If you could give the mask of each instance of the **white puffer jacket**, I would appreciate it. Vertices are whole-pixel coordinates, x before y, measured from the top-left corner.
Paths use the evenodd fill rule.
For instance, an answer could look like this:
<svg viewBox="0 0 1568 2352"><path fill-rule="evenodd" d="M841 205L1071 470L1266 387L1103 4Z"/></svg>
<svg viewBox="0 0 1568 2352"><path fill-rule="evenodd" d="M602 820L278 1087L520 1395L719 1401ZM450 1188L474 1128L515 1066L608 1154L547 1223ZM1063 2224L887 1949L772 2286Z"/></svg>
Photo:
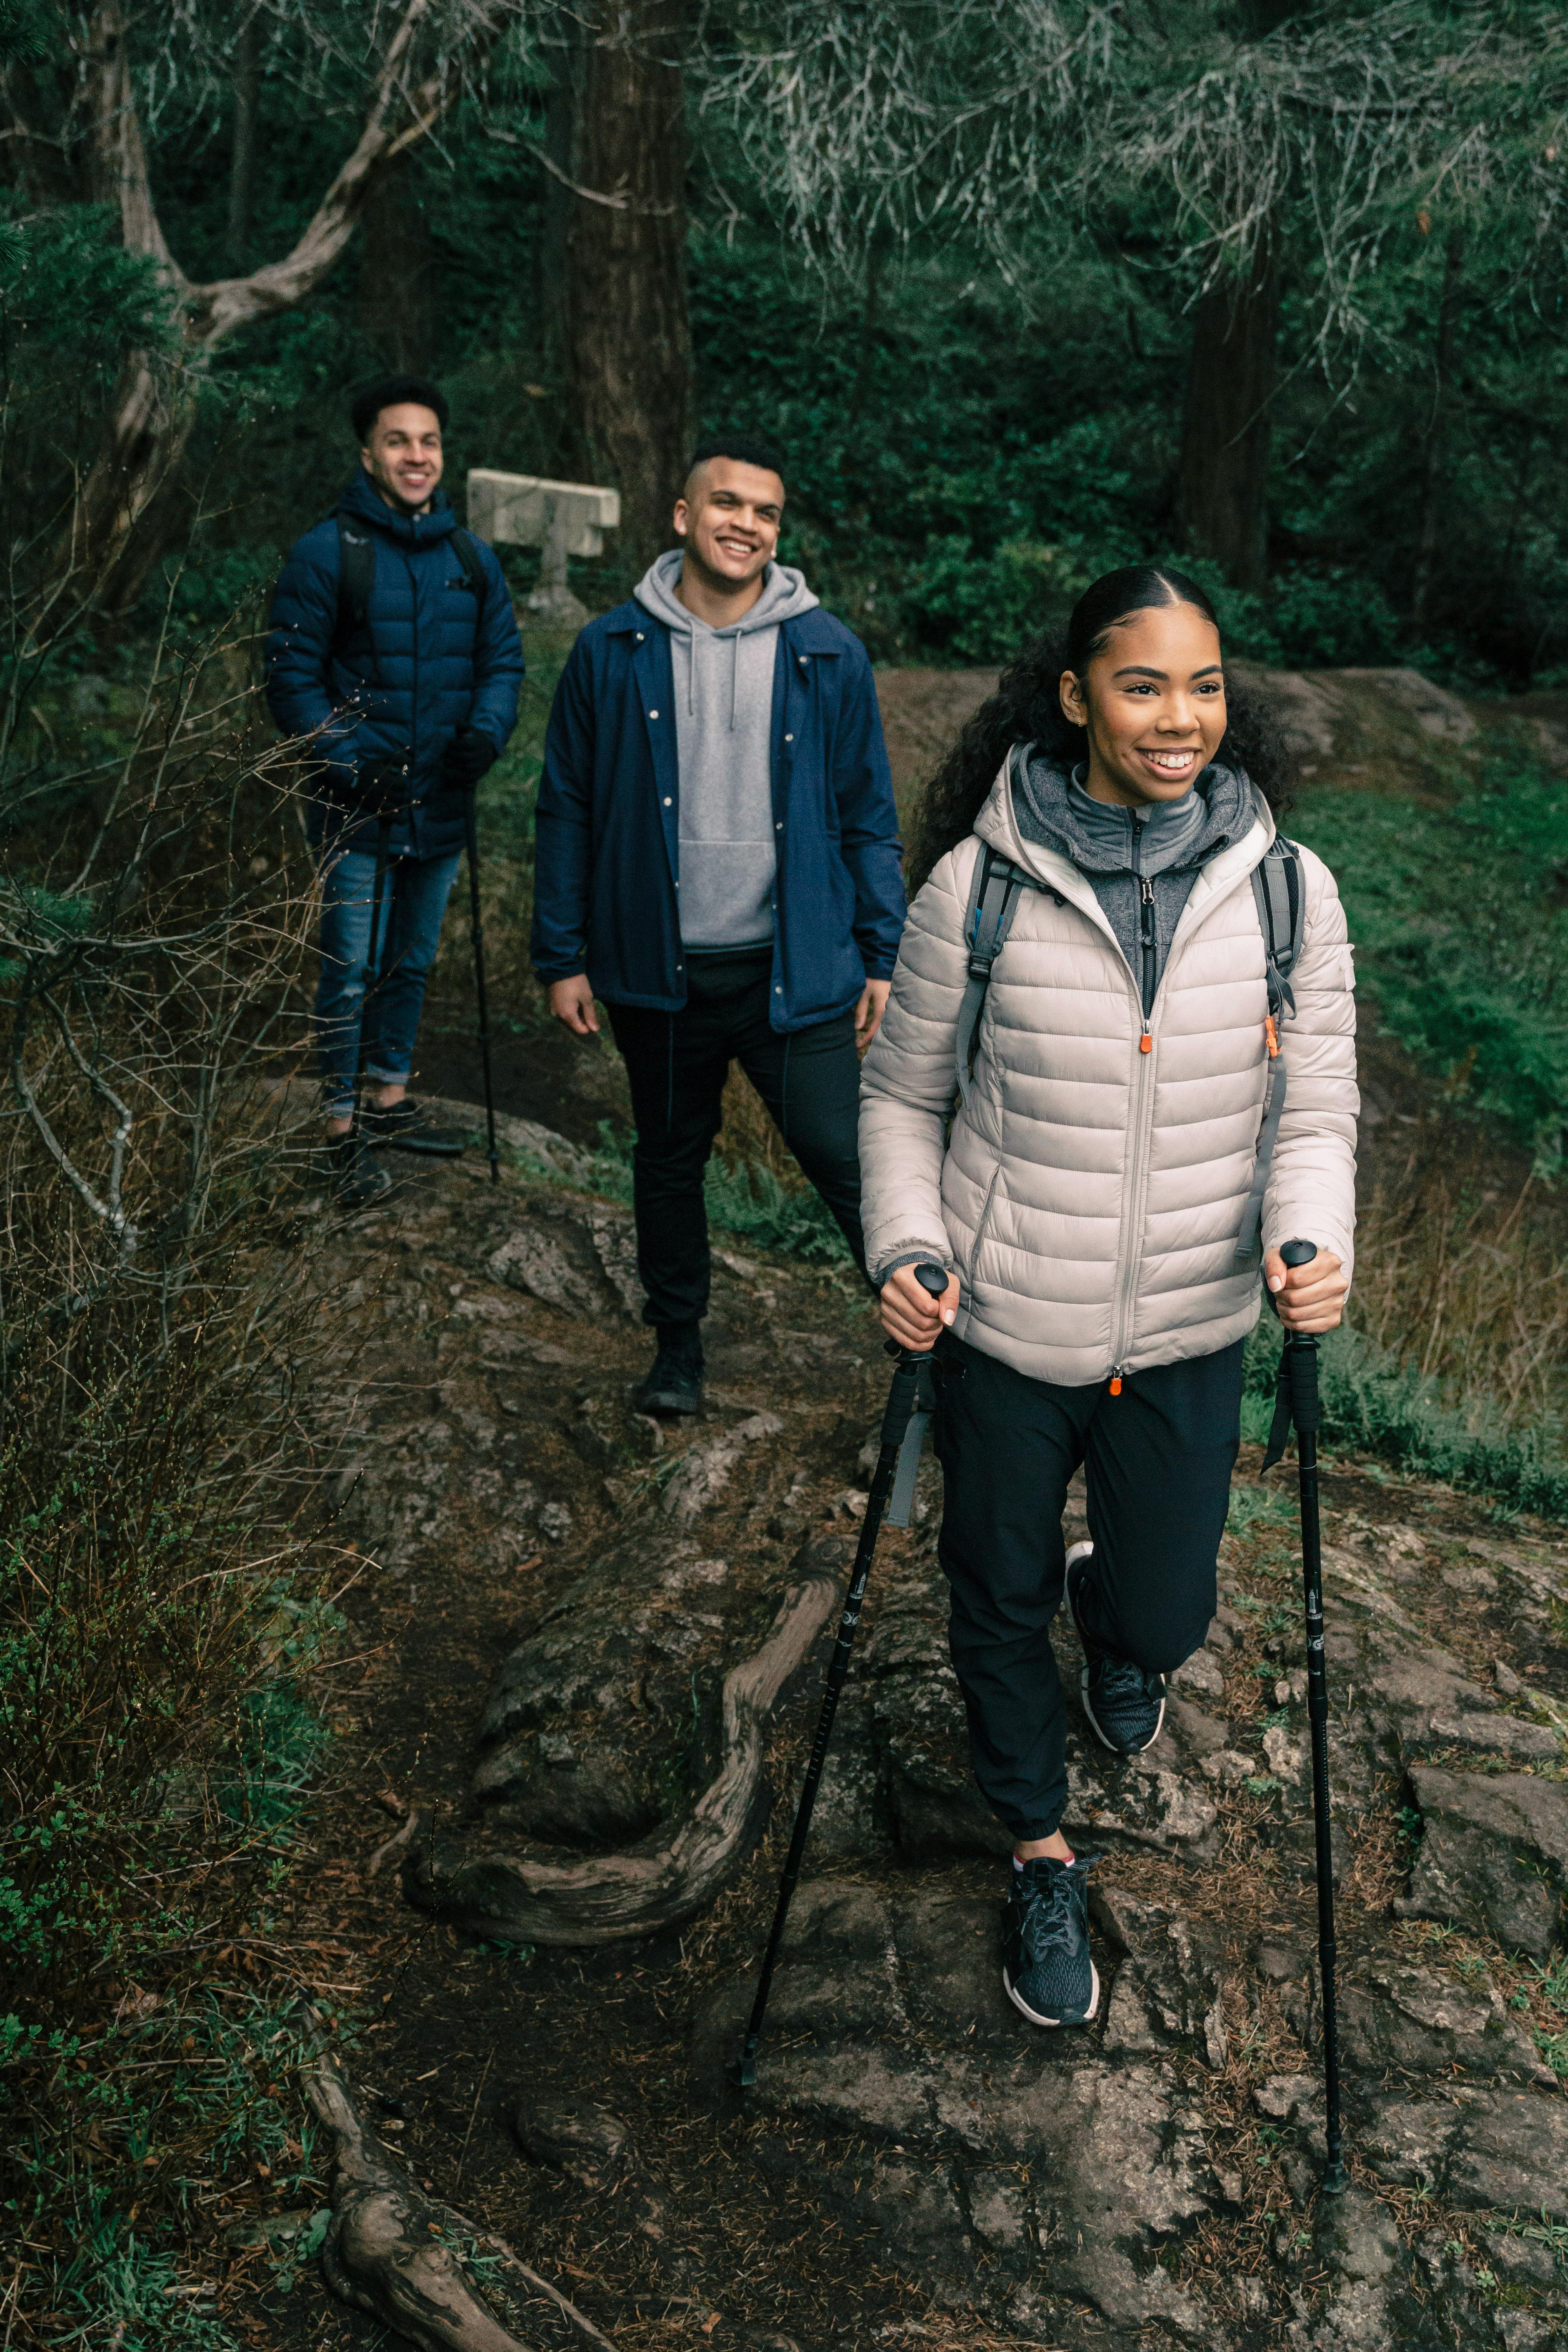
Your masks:
<svg viewBox="0 0 1568 2352"><path fill-rule="evenodd" d="M1246 1335L1261 1310L1260 1271L1234 1264L1268 1088L1266 961L1251 874L1275 833L1261 794L1252 829L1202 866L1182 914L1152 1013L1147 1053L1139 987L1087 878L1065 857L1019 835L1005 767L969 838L941 860L910 910L884 1024L863 1065L859 1142L867 1260L875 1276L917 1255L939 1259L962 1277L956 1336L1033 1378L1069 1386L1211 1353ZM1296 1008L1280 1031L1289 1080L1263 1210L1264 1245L1308 1238L1352 1266L1356 1117L1353 971L1342 908L1329 869L1304 848L1305 932L1291 982ZM1024 891L986 992L970 1099L953 1117L956 1027L968 974L963 919L983 841L1047 886Z"/></svg>

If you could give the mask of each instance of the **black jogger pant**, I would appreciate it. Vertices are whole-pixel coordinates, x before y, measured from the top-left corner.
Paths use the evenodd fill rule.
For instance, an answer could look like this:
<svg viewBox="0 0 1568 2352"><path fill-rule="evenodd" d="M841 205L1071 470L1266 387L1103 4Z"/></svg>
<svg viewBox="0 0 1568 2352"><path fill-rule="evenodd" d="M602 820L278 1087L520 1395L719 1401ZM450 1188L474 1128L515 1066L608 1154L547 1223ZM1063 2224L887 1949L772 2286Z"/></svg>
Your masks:
<svg viewBox="0 0 1568 2352"><path fill-rule="evenodd" d="M951 1587L950 1651L966 1704L973 1770L985 1801L1016 1841L1047 1837L1058 1828L1066 1807L1065 1704L1047 1629L1063 1596L1065 1552L1061 1518L1068 1481L1081 1461L1086 1468L1089 1531L1096 1548L1082 1616L1096 1645L1152 1671L1170 1673L1202 1644L1216 1602L1215 1564L1239 1437L1242 1342L1208 1356L1125 1376L1119 1396L1106 1383L1064 1388L1034 1380L950 1337L937 1351L936 1446L946 1486L939 1558Z"/></svg>
<svg viewBox="0 0 1568 2352"><path fill-rule="evenodd" d="M654 1325L692 1324L707 1312L711 1275L702 1177L721 1122L722 1092L731 1060L738 1059L804 1171L834 1216L864 1272L858 1143L858 1070L852 1011L791 1034L777 1034L768 1019L773 950L770 947L688 957L688 1003L675 1014L613 1003L609 1008L614 1035L626 1065L637 1130L632 1169L639 1276L647 1295L644 1320Z"/></svg>

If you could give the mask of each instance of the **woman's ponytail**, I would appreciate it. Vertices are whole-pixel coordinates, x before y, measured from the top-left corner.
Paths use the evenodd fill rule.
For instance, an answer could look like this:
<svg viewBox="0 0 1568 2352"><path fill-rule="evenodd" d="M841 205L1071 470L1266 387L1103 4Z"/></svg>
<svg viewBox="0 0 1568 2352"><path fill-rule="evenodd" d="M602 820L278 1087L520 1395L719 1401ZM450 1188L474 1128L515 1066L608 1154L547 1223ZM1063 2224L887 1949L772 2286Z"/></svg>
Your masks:
<svg viewBox="0 0 1568 2352"><path fill-rule="evenodd" d="M1069 722L1060 706L1059 683L1066 669L1079 676L1106 642L1111 628L1141 610L1179 603L1191 604L1218 626L1212 602L1199 584L1174 569L1131 565L1102 576L1079 599L1066 627L1028 642L1000 677L997 689L971 718L923 793L912 828L907 877L911 892L922 885L940 858L970 835L1007 753L1016 743L1029 742L1068 771L1087 757L1087 732ZM1267 690L1226 677L1227 729L1216 757L1246 772L1278 816L1289 803L1296 763L1274 699Z"/></svg>

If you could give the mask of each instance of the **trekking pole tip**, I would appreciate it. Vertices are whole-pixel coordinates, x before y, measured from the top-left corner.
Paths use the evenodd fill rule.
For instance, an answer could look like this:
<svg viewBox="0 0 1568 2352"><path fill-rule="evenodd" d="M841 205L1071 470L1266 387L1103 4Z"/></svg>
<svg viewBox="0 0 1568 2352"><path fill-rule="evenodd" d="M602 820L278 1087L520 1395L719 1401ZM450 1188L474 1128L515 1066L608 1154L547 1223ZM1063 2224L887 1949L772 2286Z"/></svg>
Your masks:
<svg viewBox="0 0 1568 2352"><path fill-rule="evenodd" d="M1345 2192L1350 2185L1350 2179L1342 2158L1336 2156L1326 2166L1319 2183L1321 2193L1327 2196L1337 2196Z"/></svg>
<svg viewBox="0 0 1568 2352"><path fill-rule="evenodd" d="M726 2079L731 2086L743 2092L754 2086L756 2072L756 2057L754 2049L748 2046L738 2059L731 2063L725 2070Z"/></svg>

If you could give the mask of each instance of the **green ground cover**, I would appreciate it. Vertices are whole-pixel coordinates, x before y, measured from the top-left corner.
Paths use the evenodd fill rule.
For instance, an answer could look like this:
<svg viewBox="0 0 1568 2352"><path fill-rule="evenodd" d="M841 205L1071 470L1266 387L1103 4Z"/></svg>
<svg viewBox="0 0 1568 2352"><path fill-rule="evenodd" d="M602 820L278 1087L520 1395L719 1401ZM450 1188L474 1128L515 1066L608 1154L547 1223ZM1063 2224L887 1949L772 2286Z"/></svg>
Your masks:
<svg viewBox="0 0 1568 2352"><path fill-rule="evenodd" d="M1289 831L1322 855L1338 878L1356 952L1358 982L1388 1030L1437 1082L1450 1104L1531 1149L1542 1172L1554 1175L1563 1166L1568 1115L1568 779L1547 769L1521 727L1456 774L1452 797L1442 807L1339 785L1315 786L1286 820Z"/></svg>

